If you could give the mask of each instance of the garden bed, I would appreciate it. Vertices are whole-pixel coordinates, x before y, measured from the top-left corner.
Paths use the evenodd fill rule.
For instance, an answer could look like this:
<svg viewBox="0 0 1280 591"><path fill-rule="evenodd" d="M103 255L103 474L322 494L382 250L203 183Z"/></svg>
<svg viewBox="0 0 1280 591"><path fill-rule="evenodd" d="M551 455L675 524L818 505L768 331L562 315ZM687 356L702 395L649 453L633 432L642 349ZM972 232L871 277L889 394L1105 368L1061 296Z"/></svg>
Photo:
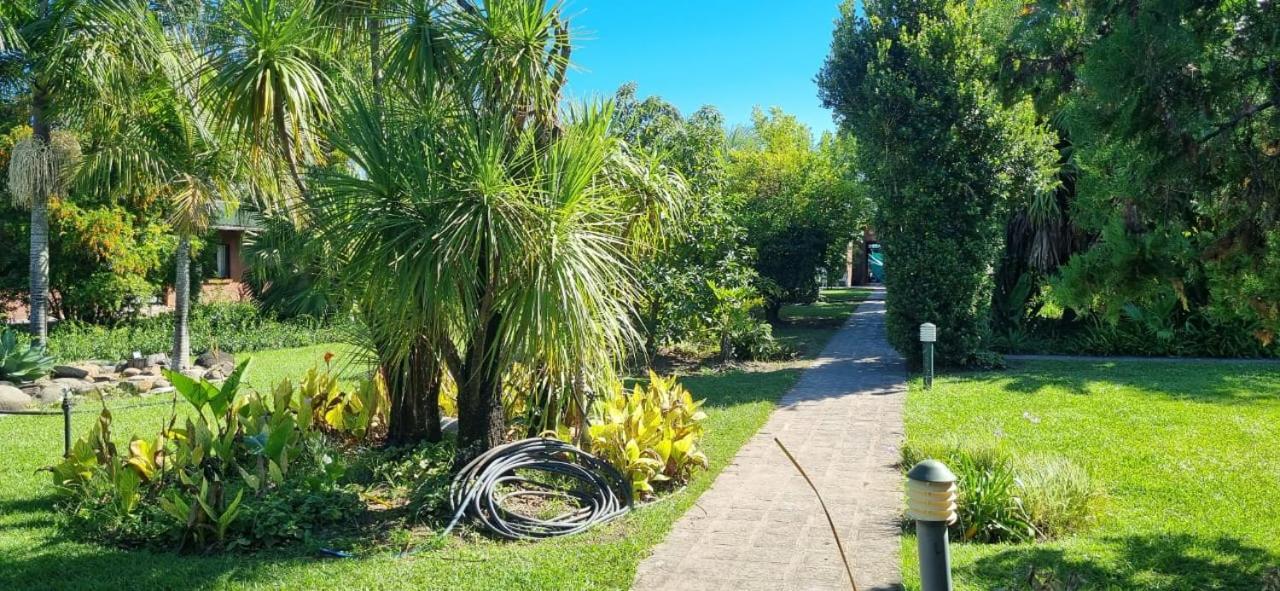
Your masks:
<svg viewBox="0 0 1280 591"><path fill-rule="evenodd" d="M1031 568L1062 581L1074 576L1086 581L1082 589L1259 589L1268 570L1280 566L1280 545L1273 533L1280 525L1271 486L1280 467L1275 450L1280 441L1280 369L1260 364L1205 363L1120 362L1021 362L1006 371L941 376L929 392L916 380L911 383L906 415L907 441L918 446L961 438L994 441L1017 457L1064 455L1084 467L1107 494L1096 524L1083 531L1054 541L1029 544L954 544L953 549L957 590L1022 589ZM918 589L915 537L909 534L903 538L903 569L908 589Z"/></svg>

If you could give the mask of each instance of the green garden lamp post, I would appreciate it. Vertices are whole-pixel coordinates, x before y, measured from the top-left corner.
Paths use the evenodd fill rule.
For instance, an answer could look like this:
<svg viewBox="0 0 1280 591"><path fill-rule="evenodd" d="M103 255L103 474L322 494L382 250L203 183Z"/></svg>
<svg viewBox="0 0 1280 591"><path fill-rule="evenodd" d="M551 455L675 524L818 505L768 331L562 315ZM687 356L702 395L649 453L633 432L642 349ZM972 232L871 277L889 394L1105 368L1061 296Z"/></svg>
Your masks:
<svg viewBox="0 0 1280 591"><path fill-rule="evenodd" d="M937 329L936 325L927 322L920 325L919 330L919 338L923 347L924 383L925 389L931 389L933 381L934 371L934 346L937 339Z"/></svg>
<svg viewBox="0 0 1280 591"><path fill-rule="evenodd" d="M907 485L908 517L916 521L921 587L921 591L952 591L952 586L948 532L948 526L956 521L956 500L957 496L956 477L943 463L935 460L924 460L912 468L907 475Z"/></svg>

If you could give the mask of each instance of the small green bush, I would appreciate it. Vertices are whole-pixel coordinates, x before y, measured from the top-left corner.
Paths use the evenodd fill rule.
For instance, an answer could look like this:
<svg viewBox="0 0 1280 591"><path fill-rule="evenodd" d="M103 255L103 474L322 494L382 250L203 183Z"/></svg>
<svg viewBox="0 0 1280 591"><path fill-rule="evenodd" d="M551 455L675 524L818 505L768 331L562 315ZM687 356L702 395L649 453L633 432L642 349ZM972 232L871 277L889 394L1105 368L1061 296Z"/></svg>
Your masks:
<svg viewBox="0 0 1280 591"><path fill-rule="evenodd" d="M1095 521L1103 494L1083 469L1067 458L1047 457L1019 461L997 444L967 441L962 443L948 443L921 445L909 443L902 448L902 466L905 471L924 459L936 459L946 464L958 477L957 521L953 528L958 539L976 542L1025 542L1055 538L1084 529Z"/></svg>
<svg viewBox="0 0 1280 591"><path fill-rule="evenodd" d="M193 352L201 352L215 349L231 352L243 352L304 346L341 340L348 331L341 323L324 322L308 317L279 321L261 313L252 303L215 303L197 305L192 310L189 327ZM61 361L97 359L113 360L126 358L135 350L145 354L171 351L173 335L173 314L162 314L112 328L70 321L56 324L49 339L49 352Z"/></svg>

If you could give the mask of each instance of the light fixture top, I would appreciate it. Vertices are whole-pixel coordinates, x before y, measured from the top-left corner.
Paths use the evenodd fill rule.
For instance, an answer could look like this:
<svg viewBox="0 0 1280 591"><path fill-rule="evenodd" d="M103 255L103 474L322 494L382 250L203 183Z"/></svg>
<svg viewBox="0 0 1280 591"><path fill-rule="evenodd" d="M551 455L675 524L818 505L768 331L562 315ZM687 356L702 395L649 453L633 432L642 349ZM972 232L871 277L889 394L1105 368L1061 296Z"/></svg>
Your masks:
<svg viewBox="0 0 1280 591"><path fill-rule="evenodd" d="M936 342L937 338L937 326L927 322L920 325L919 332L919 338L921 342Z"/></svg>

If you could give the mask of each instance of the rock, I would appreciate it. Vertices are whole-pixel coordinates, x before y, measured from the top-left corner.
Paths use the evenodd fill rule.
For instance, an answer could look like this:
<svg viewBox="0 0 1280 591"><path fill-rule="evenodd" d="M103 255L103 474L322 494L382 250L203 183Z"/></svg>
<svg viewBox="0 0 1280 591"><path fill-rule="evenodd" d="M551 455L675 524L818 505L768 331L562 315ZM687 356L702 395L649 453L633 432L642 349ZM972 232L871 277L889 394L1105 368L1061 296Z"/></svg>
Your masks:
<svg viewBox="0 0 1280 591"><path fill-rule="evenodd" d="M56 378L70 378L82 380L87 379L91 379L97 375L99 370L97 366L89 364L81 365L61 365L53 367L53 376Z"/></svg>
<svg viewBox="0 0 1280 591"><path fill-rule="evenodd" d="M93 377L93 381L97 383L106 383L110 382L115 381L116 378L114 374L100 374Z"/></svg>
<svg viewBox="0 0 1280 591"><path fill-rule="evenodd" d="M120 386L127 391L136 394L144 394L149 392L154 389L156 382L155 378L148 376L139 376L130 378L125 381L120 383Z"/></svg>
<svg viewBox="0 0 1280 591"><path fill-rule="evenodd" d="M30 407L33 401L32 397L27 394L23 391L11 386L0 386L0 410L12 411L25 409Z"/></svg>
<svg viewBox="0 0 1280 591"><path fill-rule="evenodd" d="M31 395L35 401L41 404L53 404L61 402L64 390L61 386L52 385L43 387L38 391Z"/></svg>
<svg viewBox="0 0 1280 591"><path fill-rule="evenodd" d="M42 389L54 385L53 380L46 378L41 378L33 382L30 382L19 385L17 387L32 397Z"/></svg>
<svg viewBox="0 0 1280 591"><path fill-rule="evenodd" d="M193 367L182 370L180 373L194 380L199 380L203 378L207 372L206 368L198 367Z"/></svg>
<svg viewBox="0 0 1280 591"><path fill-rule="evenodd" d="M163 353L157 353L146 356L147 367L165 365L166 367L169 363L169 359L167 355Z"/></svg>
<svg viewBox="0 0 1280 591"><path fill-rule="evenodd" d="M142 369L135 367L127 367L120 372L122 376L126 378L126 379L135 377L140 375L144 372Z"/></svg>
<svg viewBox="0 0 1280 591"><path fill-rule="evenodd" d="M195 365L207 368L213 368L224 365L229 365L234 367L235 363L234 356L229 353L223 352L215 352L212 351L203 353L196 358Z"/></svg>
<svg viewBox="0 0 1280 591"><path fill-rule="evenodd" d="M226 378L227 372L223 370L223 365L209 369L202 378L212 381L222 380Z"/></svg>
<svg viewBox="0 0 1280 591"><path fill-rule="evenodd" d="M169 381L162 378L155 379L152 392L158 391L164 389L171 389L171 384Z"/></svg>
<svg viewBox="0 0 1280 591"><path fill-rule="evenodd" d="M65 388L75 393L81 393L97 389L97 385L91 381L69 378L56 378L54 382L56 386Z"/></svg>
<svg viewBox="0 0 1280 591"><path fill-rule="evenodd" d="M3 386L16 387L16 384L12 382L0 380L0 386Z"/></svg>
<svg viewBox="0 0 1280 591"><path fill-rule="evenodd" d="M147 368L143 371L143 375L150 375L156 377L162 377L162 366L155 365Z"/></svg>

